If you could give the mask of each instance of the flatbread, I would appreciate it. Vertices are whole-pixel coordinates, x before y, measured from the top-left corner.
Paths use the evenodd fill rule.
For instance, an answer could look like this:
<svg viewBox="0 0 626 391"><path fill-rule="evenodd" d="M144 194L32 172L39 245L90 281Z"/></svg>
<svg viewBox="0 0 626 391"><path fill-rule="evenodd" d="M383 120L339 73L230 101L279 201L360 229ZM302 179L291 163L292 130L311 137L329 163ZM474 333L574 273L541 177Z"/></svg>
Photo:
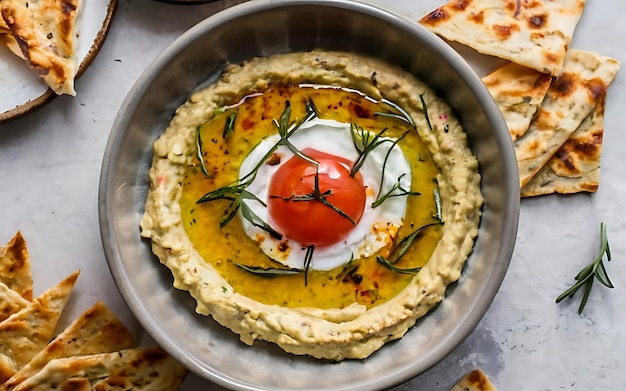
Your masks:
<svg viewBox="0 0 626 391"><path fill-rule="evenodd" d="M618 71L620 65L617 60L589 52L573 49L568 51L565 62L562 75L553 81L539 110L526 133L514 142L514 146L519 168L520 189L524 187L539 170L543 167L579 126L583 120L591 111L600 97L606 94L606 90Z"/></svg>
<svg viewBox="0 0 626 391"><path fill-rule="evenodd" d="M515 63L509 62L481 79L495 100L503 115L513 141L522 136L528 129L531 121L541 104L547 92L551 82L551 76Z"/></svg>
<svg viewBox="0 0 626 391"><path fill-rule="evenodd" d="M0 322L6 319L11 315L17 312L28 305L30 302L22 297L16 292L11 289L4 283L0 282Z"/></svg>
<svg viewBox="0 0 626 391"><path fill-rule="evenodd" d="M0 247L0 281L7 285L11 289L15 291L25 299L30 301L33 297L33 284L31 264L25 241L19 231L18 231L7 245Z"/></svg>
<svg viewBox="0 0 626 391"><path fill-rule="evenodd" d="M1 14L0 17L0 33L2 33L4 29L4 32L10 31L9 28L10 27L6 25L8 24L4 21L4 19Z"/></svg>
<svg viewBox="0 0 626 391"><path fill-rule="evenodd" d="M21 383L14 391L48 391L52 389L63 390L115 390L173 391L178 389L186 373L186 369L176 362L159 347L139 349L128 349L117 352L55 359L50 361L43 369L33 376Z"/></svg>
<svg viewBox="0 0 626 391"><path fill-rule="evenodd" d="M23 57L31 68L58 94L64 94L75 95L74 84L74 78L78 69L78 62L76 57L77 35L77 20L82 0L45 0L33 1L11 0L1 0L0 5L0 12L13 37L17 42ZM8 46L14 51L14 47Z"/></svg>
<svg viewBox="0 0 626 391"><path fill-rule="evenodd" d="M471 47L482 53L505 59L554 76L560 75L565 55L585 5L585 0L547 0L543 1L497 0L453 0L431 12L419 20L423 26L449 40L456 41Z"/></svg>
<svg viewBox="0 0 626 391"><path fill-rule="evenodd" d="M102 302L98 301L94 306L87 310L54 339L27 364L11 377L4 385L9 391L39 371L52 359L83 355L88 355L100 353L107 353L132 347L132 334Z"/></svg>
<svg viewBox="0 0 626 391"><path fill-rule="evenodd" d="M481 369L476 369L463 376L451 390L452 391L497 391L495 386Z"/></svg>
<svg viewBox="0 0 626 391"><path fill-rule="evenodd" d="M594 192L598 190L600 175L600 161L604 127L605 96L603 95L599 99L595 107L590 114L586 117L578 128L540 171L521 189L521 197L528 197L554 193L567 194L582 192Z"/></svg>
<svg viewBox="0 0 626 391"><path fill-rule="evenodd" d="M55 286L45 292L21 310L0 323L0 372L0 383L3 383L25 365L40 351L47 345L51 338L62 311L67 301L78 276L79 272L75 272Z"/></svg>

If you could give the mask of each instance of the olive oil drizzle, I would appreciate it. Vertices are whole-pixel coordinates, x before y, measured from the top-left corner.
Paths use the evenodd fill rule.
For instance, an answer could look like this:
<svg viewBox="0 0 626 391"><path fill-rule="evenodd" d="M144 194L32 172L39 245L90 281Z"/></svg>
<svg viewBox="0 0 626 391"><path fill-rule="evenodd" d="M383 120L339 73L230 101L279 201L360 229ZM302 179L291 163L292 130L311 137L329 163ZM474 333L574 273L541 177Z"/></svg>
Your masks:
<svg viewBox="0 0 626 391"><path fill-rule="evenodd" d="M278 266L283 264L266 257L259 258L253 263L247 266L245 260L249 260L251 256L259 251L260 255L264 254L257 248L253 250L254 243L252 241L246 244L241 256L237 255L239 250L230 256L224 249L217 252L222 255L216 257L212 255L212 245L203 245L199 243L202 249L201 252L207 261L216 265L224 277L232 284L235 291L245 294L249 291L252 297L263 302L274 303L288 306L309 305L318 305L322 308L331 308L326 305L337 306L347 305L351 302L348 298L353 295L353 300L369 306L364 300L373 305L379 302L378 300L386 301L395 294L402 285L408 282L407 277L399 277L407 273L405 269L416 269L411 275L419 270L419 268L409 267L401 267L394 263L396 262L407 265L415 264L416 261L420 265L427 260L431 250L440 234L440 230L434 231L430 231L424 235L419 235L411 236L412 232L394 246L394 251L398 252L401 242L405 244L407 249L412 248L409 252L418 257L414 259L412 255L410 260L403 260L400 263L400 258L406 258L408 257L386 256L381 258L381 260L387 260L392 267L388 267L379 260L376 259L377 255L361 259L353 259L354 255L343 267L329 271L325 271L309 270L312 266L314 247L307 248L307 252L308 256L305 260L305 267L301 268L295 268L272 266L271 263L275 261ZM400 133L402 127L392 122L395 120L406 123L414 129L415 125L411 117L407 114L397 114L402 112L402 108L396 105L392 102L387 102L383 99L378 101L368 98L371 103L355 100L356 104L364 105L369 111L368 117L361 117L345 104L345 112L335 114L331 111L330 94L310 92L301 93L297 92L295 96L303 96L307 98L302 101L303 108L307 99L315 98L317 104L317 97L323 97L321 102L325 102L323 108L323 118L333 119L334 118L341 118L339 122L345 122L368 128L372 126L376 127L373 121L375 117L388 118L387 122L394 130L389 133L396 144L411 130ZM248 221L253 220L252 224L258 226L264 223L261 218L248 217L245 208L246 202L261 202L252 194L246 191L246 186L237 189L237 185L243 185L253 177L256 173L251 172L245 176L228 184L218 189L204 193L202 197L196 198L198 204L201 199L205 198L204 202L209 201L211 197L221 198L230 201L224 206L229 205L228 213L225 212L220 222L220 227L224 227L229 220L225 222L226 218L232 219L236 213L238 209L242 212L242 218ZM196 156L201 163L197 167L197 175L203 174L212 183L219 181L222 177L217 168L221 166L220 160L228 161L227 155L219 155L218 160L207 160L206 165L201 156L205 156L203 148L207 148L206 152L212 154L216 151L222 150L226 144L216 143L215 139L210 139L214 143L209 143L205 146L202 142L202 137L198 133L196 143L197 151ZM254 145L256 138L250 138L239 132L239 127L234 125L234 121L229 125L225 124L219 132L226 135L224 143L228 138L228 145L234 142L239 143L248 143L248 139L253 143L249 145ZM226 236L221 239L219 243L230 243L230 246L239 246L237 241L241 239L241 230L239 222L234 227L224 231ZM309 286L308 290L303 290L301 294L295 295L291 294L286 296L279 292L289 292L294 286L295 280L291 279L299 274L304 274L305 286ZM196 220L201 221L212 216L216 216L213 212L221 210L222 206L210 207L211 215L203 212L197 217L193 216L193 207L191 210L192 215L186 220L190 226L196 225ZM420 147L421 148L411 154L412 165L414 170L426 161L427 151ZM254 287L257 283L251 284L253 281L244 277L244 274L255 275L259 277L271 278L280 277L279 281L268 283L277 288L265 287L266 283L259 279L259 287ZM228 106L224 106L224 110L219 111L217 109L215 113L226 113L234 108L238 114L242 114L241 107L237 107L246 101L244 97L239 103ZM423 213L413 215L408 219L416 223L423 224L425 216L429 216ZM405 152L414 148L417 138L412 135L407 145L401 145ZM430 210L437 209L431 216L439 223L441 222L435 217L440 215L440 204L435 207L428 206L426 210ZM211 223L207 219L207 222L200 224L211 230L203 235L213 235L220 234L214 228L208 228ZM389 113L384 110L376 111L373 106L367 106L372 104L381 104L389 107ZM432 201L426 204L416 201L411 203L412 213L416 213L418 205L432 205ZM426 239L425 245L428 250L422 249L422 246L415 247L415 243L420 241L422 236ZM193 235L198 240L202 240L203 231L199 227ZM385 287L380 293L381 297L377 292L378 288L373 285L378 281ZM258 93L251 97L260 99L266 93ZM396 189L395 195L400 196L400 192L408 190L406 189ZM241 204L237 207L234 202L239 195ZM432 178L433 173L432 168L428 168L428 177ZM352 289L353 294L346 296L345 289ZM190 208L194 203L193 199L186 199ZM274 122L285 122L281 120L282 114L273 118L278 118L278 121L272 120ZM265 124L265 129L262 134L269 134L269 128ZM196 189L208 188L206 185L199 186L193 185ZM352 102L349 98L345 97L343 103ZM409 225L405 220L406 229L413 225L411 221ZM232 240L227 239L229 234L235 234ZM273 291L277 289L276 293L267 294L270 292L264 289L269 289ZM242 198L252 197L245 202L241 202ZM268 110L263 106L253 106L264 110ZM227 263L233 266L229 268L223 269ZM243 123L244 119L237 119L237 123ZM425 182L421 181L419 186L426 186ZM233 270L238 268L241 272L238 274ZM204 137L210 137L203 130ZM247 112L253 113L252 108L249 108ZM208 164L211 164L211 169L208 171ZM337 304L331 304L330 303L338 300ZM382 267L375 268L376 263ZM241 152L237 152L236 156L240 156ZM224 124L224 119L218 121ZM254 258L256 260L259 255L255 255ZM220 192L222 192L221 197L218 197ZM379 198L384 196L379 193ZM392 192L387 192L390 197ZM241 128L244 131L249 128ZM384 250L382 254L388 254ZM220 261L224 263L220 267ZM216 130L215 124L212 129ZM241 283L247 284L242 287ZM263 123L258 121L252 123ZM400 232L404 232L404 227ZM387 273L382 272L387 269ZM323 288L326 284L328 288ZM330 298L335 296L335 300ZM436 187L433 191L437 192ZM382 174L384 177L384 168ZM338 304L339 302L347 304ZM226 131L227 126L230 128ZM393 277L394 274L399 276ZM272 107L276 107L275 103ZM303 109L299 109L301 113ZM224 245L220 245L225 249ZM245 286L253 288L249 289Z"/></svg>

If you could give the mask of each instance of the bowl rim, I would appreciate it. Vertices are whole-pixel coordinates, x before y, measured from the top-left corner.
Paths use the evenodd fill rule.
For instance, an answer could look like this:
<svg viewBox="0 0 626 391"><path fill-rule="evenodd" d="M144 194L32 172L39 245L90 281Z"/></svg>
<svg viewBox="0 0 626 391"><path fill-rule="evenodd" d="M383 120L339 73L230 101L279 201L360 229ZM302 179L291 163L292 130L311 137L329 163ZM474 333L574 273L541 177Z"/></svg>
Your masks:
<svg viewBox="0 0 626 391"><path fill-rule="evenodd" d="M133 288L122 263L109 206L112 169L119 157L128 126L138 105L137 97L143 96L160 71L190 42L226 23L253 13L284 7L300 6L333 7L366 14L393 24L403 31L420 39L424 45L437 51L461 77L483 107L487 118L494 128L507 129L500 111L482 82L464 58L442 40L418 24L401 15L372 5L350 0L252 0L231 7L210 16L189 29L168 46L153 60L131 88L121 105L112 126L102 162L98 198L98 209L102 243L108 265L120 294L133 314L149 335L178 361L193 372L224 387L243 390L258 390L235 382L217 373L212 373L201 367L197 358L191 358L151 321L151 315L141 303L142 299ZM506 176L505 188L507 192L502 240L491 277L482 288L481 294L490 300L478 300L466 319L456 330L442 349L419 368L407 366L393 373L383 374L372 386L386 388L411 379L438 363L469 336L486 313L502 283L513 253L518 226L520 205L518 176L513 145L507 132L497 131L494 136L504 155L514 157L504 161ZM363 389L362 383L340 389L347 390Z"/></svg>

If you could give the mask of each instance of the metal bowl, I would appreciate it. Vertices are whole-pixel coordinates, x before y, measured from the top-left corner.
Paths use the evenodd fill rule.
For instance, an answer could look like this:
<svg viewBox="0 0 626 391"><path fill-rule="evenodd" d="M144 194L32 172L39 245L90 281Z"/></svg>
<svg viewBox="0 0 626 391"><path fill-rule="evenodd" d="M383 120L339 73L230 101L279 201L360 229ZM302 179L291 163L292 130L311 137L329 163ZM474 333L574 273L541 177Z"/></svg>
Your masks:
<svg viewBox="0 0 626 391"><path fill-rule="evenodd" d="M444 42L415 23L386 11L353 1L331 0L308 1L288 0L253 0L211 16L184 34L157 57L132 88L115 120L103 161L100 184L99 207L102 241L111 272L123 297L139 321L158 343L187 368L203 377L228 388L243 390L355 390L387 388L416 376L441 360L473 330L491 303L506 272L515 242L519 211L519 192L517 166L507 128L497 107L478 77L463 59ZM421 320L400 340L390 343L364 361L348 360L336 364L288 354L268 343L258 342L252 347L244 345L236 335L212 320L194 313L194 301L187 293L173 289L171 273L152 255L149 242L141 239L138 228L146 197L153 142L162 133L176 109L196 87L215 79L226 63L237 63L252 57L284 52L309 50L314 48L349 51L375 56L399 65L429 83L453 108L469 135L471 146L479 161L485 205L477 241L460 280L448 288L446 299Z"/></svg>

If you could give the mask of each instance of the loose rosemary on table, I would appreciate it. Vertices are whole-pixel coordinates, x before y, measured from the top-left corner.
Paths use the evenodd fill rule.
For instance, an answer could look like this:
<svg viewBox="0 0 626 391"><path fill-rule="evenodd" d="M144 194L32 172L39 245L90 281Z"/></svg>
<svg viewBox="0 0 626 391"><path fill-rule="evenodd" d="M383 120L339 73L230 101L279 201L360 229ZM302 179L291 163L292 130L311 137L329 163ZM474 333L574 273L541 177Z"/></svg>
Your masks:
<svg viewBox="0 0 626 391"><path fill-rule="evenodd" d="M599 252L593 261L579 272L575 277L576 283L556 298L556 304L567 298L572 298L580 288L584 287L582 298L577 313L581 314L587 302L595 280L596 279L603 285L609 288L615 288L609 278L603 263L605 253L607 261L611 261L611 257L609 245L606 232L606 225L603 221L600 226L601 235L601 242Z"/></svg>

